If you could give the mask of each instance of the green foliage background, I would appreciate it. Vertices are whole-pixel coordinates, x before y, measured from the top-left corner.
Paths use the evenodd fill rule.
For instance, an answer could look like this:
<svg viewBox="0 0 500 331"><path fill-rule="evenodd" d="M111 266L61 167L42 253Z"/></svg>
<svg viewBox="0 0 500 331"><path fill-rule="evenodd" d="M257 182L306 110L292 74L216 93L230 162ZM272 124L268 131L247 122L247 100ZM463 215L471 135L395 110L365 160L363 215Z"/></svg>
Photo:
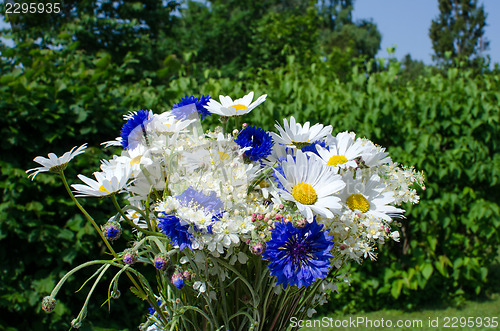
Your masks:
<svg viewBox="0 0 500 331"><path fill-rule="evenodd" d="M245 19L244 10L257 11L263 8L250 6L232 10L230 24L249 24L241 33L248 35L241 47L249 48L241 57L224 59L207 49L210 39L198 42L191 49L173 40L182 33L200 36L202 30L195 20L170 23L180 18L167 18L156 31L142 32L115 25L114 29L125 31L124 42L98 39L84 33L86 27L100 26L101 21L82 15L77 23L68 17L54 32L51 45L44 45L26 31L15 36L16 48L1 45L0 80L1 165L0 239L1 251L0 329L21 330L68 330L71 319L78 314L86 292L74 293L92 272L83 273L69 281L58 296L58 306L53 314L47 315L40 308L40 301L69 269L88 260L106 257L97 236L65 195L62 185L52 175L42 174L30 183L24 171L37 165L31 159L52 152L60 155L72 147L88 142L90 149L73 161L66 172L73 184L78 173L89 175L99 167L99 159L109 157L112 151L103 151L99 144L118 137L124 114L132 110L151 109L158 113L168 110L185 95L220 94L239 97L251 91L268 94L268 100L244 120L271 131L275 122L292 115L300 122L332 124L335 132L350 130L388 148L394 160L425 171L427 190L419 191L421 203L413 207L407 206L407 218L402 223L402 243L385 246L379 253L379 260L351 267L352 283L334 295L325 310L350 312L390 307L413 308L430 301L456 302L488 293L494 280L489 273L500 243L499 137L500 74L496 71L456 68L444 70L424 66L415 74L399 63L352 58L353 49L328 46L329 51L310 41L315 14L311 9L292 15L282 8L267 12L255 26ZM123 280L121 299L112 302L111 311L99 306L106 300L104 293L93 299L84 329L98 326L118 329L136 329L148 308L129 293ZM109 202L85 198L85 203L101 225L111 216ZM211 38L219 41L226 26L217 24L214 18ZM192 15L207 10L192 3ZM123 241L115 244L117 251L126 247ZM210 118L205 124L215 126L217 118ZM215 1L218 10L226 10L221 2ZM282 21L287 29L279 29Z"/></svg>

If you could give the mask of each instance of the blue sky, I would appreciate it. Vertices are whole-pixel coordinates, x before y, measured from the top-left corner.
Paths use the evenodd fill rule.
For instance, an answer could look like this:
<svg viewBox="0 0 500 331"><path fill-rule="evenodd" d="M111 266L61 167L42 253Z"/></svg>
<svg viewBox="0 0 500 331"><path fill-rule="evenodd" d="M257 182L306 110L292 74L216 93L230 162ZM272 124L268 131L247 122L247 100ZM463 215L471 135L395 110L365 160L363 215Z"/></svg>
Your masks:
<svg viewBox="0 0 500 331"><path fill-rule="evenodd" d="M355 0L353 16L354 19L373 19L382 35L381 49L376 57L388 57L386 49L396 45L396 51L394 55L399 60L409 53L413 59L420 60L427 64L431 64L433 51L428 32L432 20L439 15L438 0ZM489 54L493 63L500 63L500 0L483 0L478 2L484 5L487 16L487 26L485 30L485 38L490 41L489 49L484 53ZM6 26L0 16L0 27Z"/></svg>
<svg viewBox="0 0 500 331"><path fill-rule="evenodd" d="M354 20L372 18L373 22L377 24L378 28L382 35L381 49L376 57L388 57L386 49L396 45L395 58L402 59L408 52L413 59L420 60L427 64L431 64L433 51L431 41L428 34L432 19L436 18L439 14L438 5L438 0L355 0L353 16ZM483 0L478 2L483 4L487 14L485 36L490 43L489 48L485 53L489 55L493 63L500 63L500 0Z"/></svg>

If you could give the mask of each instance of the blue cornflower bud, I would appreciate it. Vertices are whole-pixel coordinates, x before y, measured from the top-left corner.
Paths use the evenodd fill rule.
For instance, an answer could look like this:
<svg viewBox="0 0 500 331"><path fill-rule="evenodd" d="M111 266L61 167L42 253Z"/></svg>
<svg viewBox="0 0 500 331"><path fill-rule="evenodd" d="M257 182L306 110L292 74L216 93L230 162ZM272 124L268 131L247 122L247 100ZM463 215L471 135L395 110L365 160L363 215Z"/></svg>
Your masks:
<svg viewBox="0 0 500 331"><path fill-rule="evenodd" d="M41 307L44 311L48 312L52 312L55 309L56 305L56 299L51 296L46 296L42 299L42 303Z"/></svg>
<svg viewBox="0 0 500 331"><path fill-rule="evenodd" d="M257 241L251 246L251 250L254 255L261 255L265 252L266 248L266 244L263 242Z"/></svg>
<svg viewBox="0 0 500 331"><path fill-rule="evenodd" d="M182 289L182 288L184 285L184 279L182 274L178 272L175 272L172 277L171 280L171 281L178 289Z"/></svg>
<svg viewBox="0 0 500 331"><path fill-rule="evenodd" d="M114 241L118 239L121 235L122 234L122 230L121 226L118 222L114 221L109 221L104 225L103 230L103 232L106 239L110 241Z"/></svg>
<svg viewBox="0 0 500 331"><path fill-rule="evenodd" d="M164 254L160 254L155 257L154 262L155 268L162 271L166 269L168 265L169 261L169 260Z"/></svg>
<svg viewBox="0 0 500 331"><path fill-rule="evenodd" d="M138 255L136 251L132 249L126 249L124 252L122 260L127 264L131 265L135 263L137 261L138 257Z"/></svg>

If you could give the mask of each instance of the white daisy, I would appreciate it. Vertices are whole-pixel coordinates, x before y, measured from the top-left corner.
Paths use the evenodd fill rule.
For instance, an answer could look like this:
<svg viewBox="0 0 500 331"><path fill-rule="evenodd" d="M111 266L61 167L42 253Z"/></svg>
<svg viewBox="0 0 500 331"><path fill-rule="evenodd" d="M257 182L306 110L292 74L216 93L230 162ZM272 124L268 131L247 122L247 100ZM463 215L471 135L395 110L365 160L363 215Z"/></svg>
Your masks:
<svg viewBox="0 0 500 331"><path fill-rule="evenodd" d="M377 175L373 175L367 180L361 176L361 172L357 171L355 180L350 172L342 176L347 185L340 193L339 195L344 206L352 211L359 212L363 214L384 220L388 222L392 221L391 216L400 217L404 211L391 205L395 200L393 191L385 191L386 185L381 182L381 178Z"/></svg>
<svg viewBox="0 0 500 331"><path fill-rule="evenodd" d="M267 95L265 94L259 97L256 101L252 102L254 95L253 91L241 98L233 101L231 97L219 95L220 103L212 99L208 103L205 107L211 113L229 117L234 116L239 116L247 114L255 108L266 100Z"/></svg>
<svg viewBox="0 0 500 331"><path fill-rule="evenodd" d="M101 160L101 170L104 171L110 170L120 164L129 164L132 169L134 177L137 177L141 172L143 167L152 165L153 163L151 152L152 151L143 145L139 145L132 149L123 149L120 156L113 155L113 159L109 160Z"/></svg>
<svg viewBox="0 0 500 331"><path fill-rule="evenodd" d="M161 114L157 114L153 116L152 121L152 127L157 131L164 134L169 133L174 133L187 132L188 126L196 122L196 119L191 119L181 120L177 119L171 111L169 111Z"/></svg>
<svg viewBox="0 0 500 331"><path fill-rule="evenodd" d="M339 198L333 194L344 188L345 184L340 175L335 174L331 171L330 167L325 164L316 156L307 157L307 155L298 150L295 160L292 156L288 155L286 160L281 163L283 175L276 169L275 174L285 189L278 189L282 198L286 200L295 202L299 211L307 218L309 222L313 221L314 213L329 218L333 217L332 211L337 213L341 207Z"/></svg>
<svg viewBox="0 0 500 331"><path fill-rule="evenodd" d="M376 145L371 141L367 139L358 139L361 143L364 148L361 157L365 164L369 167L373 167L378 165L387 164L392 165L392 160L389 155L389 153L385 152L385 148Z"/></svg>
<svg viewBox="0 0 500 331"><path fill-rule="evenodd" d="M121 190L126 186L128 181L132 174L132 168L128 165L118 164L117 166L102 172L95 172L94 175L96 180L91 179L83 175L78 175L78 178L83 181L86 185L78 184L74 184L71 186L75 189L76 197L102 197L110 195Z"/></svg>
<svg viewBox="0 0 500 331"><path fill-rule="evenodd" d="M79 147L74 147L68 152L64 153L61 157L57 157L54 153L49 153L47 158L40 156L38 156L33 160L43 166L27 170L26 173L30 173L27 178L31 177L33 181L37 174L41 172L48 172L48 171L56 173L66 168L68 163L76 156L85 152L87 145L88 144L84 144Z"/></svg>
<svg viewBox="0 0 500 331"><path fill-rule="evenodd" d="M333 168L336 173L341 169L356 168L357 166L356 158L359 157L364 150L361 141L357 140L354 140L354 136L346 131L337 134L337 135L327 149L317 145L316 149L321 159L327 164Z"/></svg>
<svg viewBox="0 0 500 331"><path fill-rule="evenodd" d="M328 136L332 131L332 126L330 125L325 127L321 124L316 124L311 127L309 122L306 122L303 126L297 122L293 116L290 119L290 123L288 123L287 119L284 119L284 126L282 127L277 124L275 126L281 135L270 133L276 143L298 148L299 149L312 143Z"/></svg>

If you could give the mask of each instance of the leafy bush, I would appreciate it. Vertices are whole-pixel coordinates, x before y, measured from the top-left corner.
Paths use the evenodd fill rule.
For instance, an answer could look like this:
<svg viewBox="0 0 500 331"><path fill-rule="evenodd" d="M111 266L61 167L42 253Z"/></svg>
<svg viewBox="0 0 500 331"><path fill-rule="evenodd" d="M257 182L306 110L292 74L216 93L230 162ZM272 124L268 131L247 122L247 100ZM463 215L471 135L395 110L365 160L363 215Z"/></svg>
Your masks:
<svg viewBox="0 0 500 331"><path fill-rule="evenodd" d="M73 51L71 45L60 51L39 48L31 42L26 42L13 49L3 49L3 55L9 61L3 61L0 81L1 135L6 138L1 146L1 169L0 186L2 190L2 200L0 204L0 238L3 248L0 252L2 260L0 307L9 315L0 315L0 324L6 326L9 321L16 320L15 326L22 330L46 330L49 323L54 330L68 328L68 324L81 307L83 294L76 300L70 299L91 270L69 283L54 314L48 317L40 308L40 298L49 293L59 279L73 267L87 260L101 258L104 250L98 237L71 204L56 177L39 175L33 184L27 179L25 170L37 166L32 160L35 156L54 152L60 155L74 146L87 142L91 146L95 146L118 135L122 115L132 109L156 107L158 100L146 81L123 83L135 59L131 54L122 66L113 65L109 54L87 55L82 51ZM112 311L112 317L106 322L106 312L100 322L111 327L121 328L125 325L134 325L142 313L141 309L133 309L132 313L124 306ZM91 149L76 161L67 171L70 178L75 178L77 173L96 168L101 157L96 147ZM102 225L111 213L97 201L85 201L94 210ZM99 305L107 299L103 296L94 301L93 310L99 309ZM136 299L126 293L124 303Z"/></svg>

